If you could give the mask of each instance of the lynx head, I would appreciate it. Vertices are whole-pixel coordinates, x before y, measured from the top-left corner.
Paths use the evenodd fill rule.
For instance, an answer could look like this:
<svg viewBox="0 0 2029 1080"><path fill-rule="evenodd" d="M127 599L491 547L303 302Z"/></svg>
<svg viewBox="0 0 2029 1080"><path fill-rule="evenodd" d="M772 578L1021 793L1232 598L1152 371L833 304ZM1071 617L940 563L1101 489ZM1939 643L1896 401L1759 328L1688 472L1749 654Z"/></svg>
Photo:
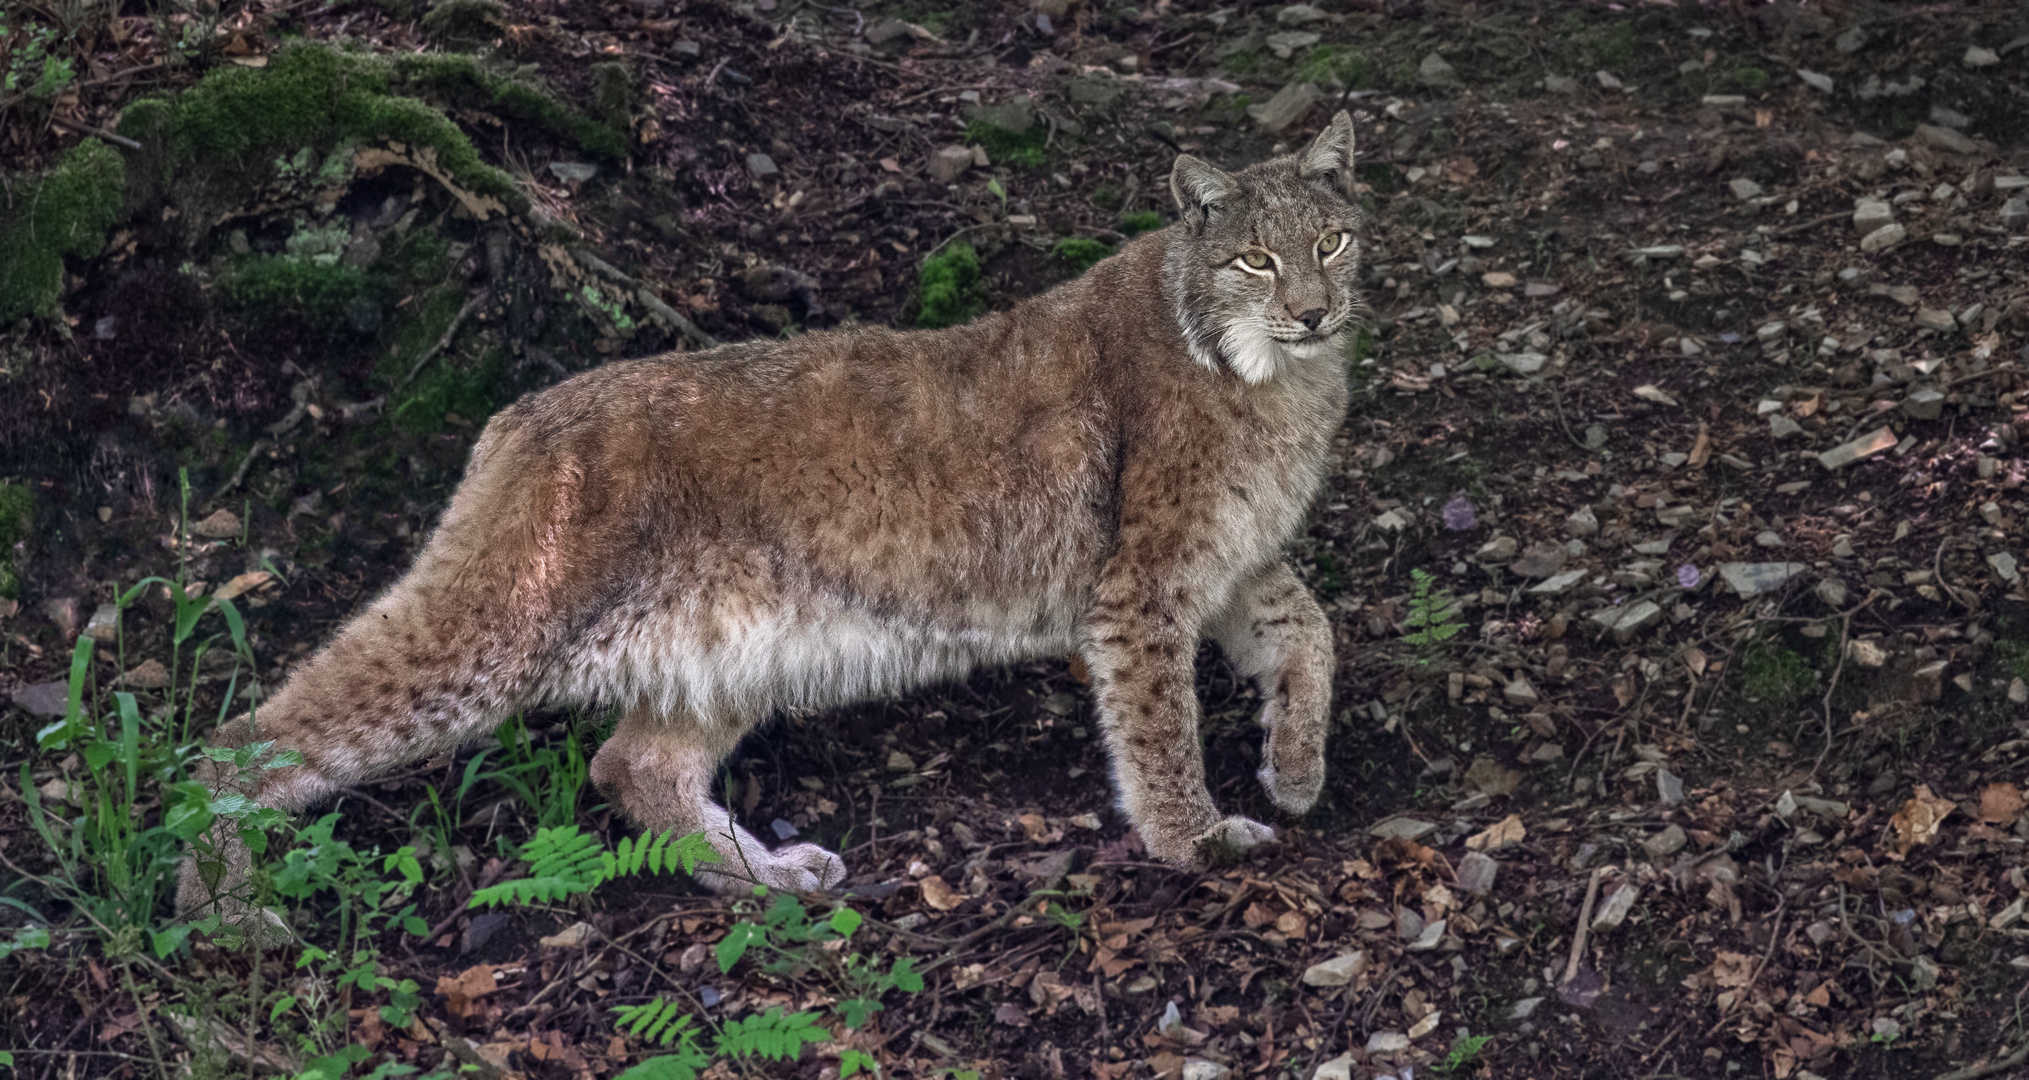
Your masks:
<svg viewBox="0 0 2029 1080"><path fill-rule="evenodd" d="M1270 379L1287 366L1339 355L1342 333L1361 308L1357 293L1360 215L1353 196L1354 127L1350 115L1341 110L1306 150L1229 174L1189 154L1177 157L1170 182L1181 213L1181 225L1171 230L1165 260L1164 286L1194 360L1216 370L1222 363L1250 384Z"/></svg>

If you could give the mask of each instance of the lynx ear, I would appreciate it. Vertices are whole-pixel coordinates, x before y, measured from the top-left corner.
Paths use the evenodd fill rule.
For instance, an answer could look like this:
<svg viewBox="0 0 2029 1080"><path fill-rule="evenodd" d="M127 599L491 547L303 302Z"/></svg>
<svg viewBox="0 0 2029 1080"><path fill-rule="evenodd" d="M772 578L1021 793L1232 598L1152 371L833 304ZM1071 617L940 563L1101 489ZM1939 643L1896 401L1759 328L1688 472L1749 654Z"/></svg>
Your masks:
<svg viewBox="0 0 2029 1080"><path fill-rule="evenodd" d="M1201 233L1210 216L1237 199L1241 193L1238 183L1231 175L1198 158L1183 153L1176 158L1171 178L1171 188L1185 225L1193 235Z"/></svg>
<svg viewBox="0 0 2029 1080"><path fill-rule="evenodd" d="M1353 122L1348 112L1340 110L1304 153L1299 166L1302 177L1321 179L1333 189L1350 198L1354 193L1354 172L1355 134Z"/></svg>

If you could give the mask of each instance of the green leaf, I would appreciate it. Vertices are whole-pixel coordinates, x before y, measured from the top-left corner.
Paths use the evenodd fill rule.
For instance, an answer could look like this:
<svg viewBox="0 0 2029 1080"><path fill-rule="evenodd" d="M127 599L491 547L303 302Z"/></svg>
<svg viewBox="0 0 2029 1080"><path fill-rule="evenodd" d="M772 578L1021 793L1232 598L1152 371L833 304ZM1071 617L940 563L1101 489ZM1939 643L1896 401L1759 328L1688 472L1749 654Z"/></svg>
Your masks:
<svg viewBox="0 0 2029 1080"><path fill-rule="evenodd" d="M179 924L168 927L161 931L150 931L151 944L157 959L166 959L178 949L191 934L193 927L187 924Z"/></svg>
<svg viewBox="0 0 2029 1080"><path fill-rule="evenodd" d="M726 974L737 964L753 943L766 941L766 932L763 927L746 921L735 923L714 949L722 974Z"/></svg>
<svg viewBox="0 0 2029 1080"><path fill-rule="evenodd" d="M819 1017L816 1012L783 1013L779 1005L762 1014L724 1022L717 1037L717 1048L721 1054L740 1057L757 1057L778 1061L796 1059L804 1044L831 1041L830 1032L817 1023Z"/></svg>
<svg viewBox="0 0 2029 1080"><path fill-rule="evenodd" d="M841 907L834 910L829 921L832 930L843 938L848 938L863 924L863 918L858 912L848 907Z"/></svg>
<svg viewBox="0 0 2029 1080"><path fill-rule="evenodd" d="M268 1020L271 1025L281 1016L295 1005L298 999L294 996L285 994L277 1000L270 1013Z"/></svg>
<svg viewBox="0 0 2029 1080"><path fill-rule="evenodd" d="M711 1057L696 1047L685 1047L674 1053L648 1059L619 1074L618 1080L695 1080L701 1070L711 1064Z"/></svg>
<svg viewBox="0 0 2029 1080"><path fill-rule="evenodd" d="M874 1012L881 1011L884 1007L877 1001L866 998L848 998L837 1002L834 1008L843 1020L847 1028L856 1030L866 1024Z"/></svg>
<svg viewBox="0 0 2029 1080"><path fill-rule="evenodd" d="M888 977L893 980L896 987L908 993L921 993L925 985L921 973L914 971L915 958L906 956L895 959Z"/></svg>
<svg viewBox="0 0 2029 1080"><path fill-rule="evenodd" d="M841 1079L859 1074L863 1071L876 1074L880 1073L880 1066L874 1058L858 1050L849 1048L842 1051L839 1062L839 1075Z"/></svg>
<svg viewBox="0 0 2029 1080"><path fill-rule="evenodd" d="M411 915L405 917L402 921L403 929L412 936L419 937L427 935L430 929L429 923L417 916Z"/></svg>

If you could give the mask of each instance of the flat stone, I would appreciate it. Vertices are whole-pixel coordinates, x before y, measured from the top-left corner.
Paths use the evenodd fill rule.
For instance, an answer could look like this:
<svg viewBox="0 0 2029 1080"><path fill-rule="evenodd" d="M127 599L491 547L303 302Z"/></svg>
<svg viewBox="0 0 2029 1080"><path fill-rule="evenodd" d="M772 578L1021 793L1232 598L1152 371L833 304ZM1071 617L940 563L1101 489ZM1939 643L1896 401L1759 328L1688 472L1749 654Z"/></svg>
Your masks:
<svg viewBox="0 0 2029 1080"><path fill-rule="evenodd" d="M1783 546L1783 539L1779 534L1771 530L1763 530L1757 534L1754 541L1756 545L1766 548L1776 548Z"/></svg>
<svg viewBox="0 0 2029 1080"><path fill-rule="evenodd" d="M1232 1069L1225 1065L1205 1059L1197 1058L1187 1058L1184 1062L1180 1075L1182 1080L1225 1080L1232 1075Z"/></svg>
<svg viewBox="0 0 2029 1080"><path fill-rule="evenodd" d="M1676 806L1682 804L1684 797L1684 783L1682 779L1665 768L1659 767L1656 772L1658 795L1662 802L1669 806Z"/></svg>
<svg viewBox="0 0 2029 1080"><path fill-rule="evenodd" d="M1036 105L1032 97L1024 95L1012 98L1000 103L970 105L963 111L966 118L1011 131L1020 132L1026 131L1037 123Z"/></svg>
<svg viewBox="0 0 2029 1080"><path fill-rule="evenodd" d="M59 680L20 687L12 695L12 703L35 716L64 716L68 710L68 686L66 681Z"/></svg>
<svg viewBox="0 0 2029 1080"><path fill-rule="evenodd" d="M934 151L929 160L928 169L931 178L937 183L948 184L954 181L973 165L973 155L970 148L960 145L949 145Z"/></svg>
<svg viewBox="0 0 2029 1080"><path fill-rule="evenodd" d="M1460 81L1454 67L1434 51L1427 55L1421 62L1418 70L1419 76L1425 85L1457 85Z"/></svg>
<svg viewBox="0 0 2029 1080"><path fill-rule="evenodd" d="M1510 704L1522 707L1532 706L1540 701L1540 694L1524 676L1509 682L1503 687L1503 697Z"/></svg>
<svg viewBox="0 0 2029 1080"><path fill-rule="evenodd" d="M1612 892L1603 897L1595 910L1591 926L1594 931L1613 929L1619 927L1631 912L1641 890L1632 880L1623 880Z"/></svg>
<svg viewBox="0 0 2029 1080"><path fill-rule="evenodd" d="M1524 351L1517 353L1502 353L1496 354L1497 361L1516 374L1526 376L1533 375L1541 371L1547 363L1548 357L1535 351Z"/></svg>
<svg viewBox="0 0 2029 1080"><path fill-rule="evenodd" d="M1904 285L1898 286L1891 286L1880 283L1874 283L1868 286L1868 295L1887 298L1905 307L1915 307L1920 301L1920 291L1913 286Z"/></svg>
<svg viewBox="0 0 2029 1080"><path fill-rule="evenodd" d="M1898 223L1891 222L1869 233L1861 239L1860 245L1862 252L1873 253L1886 249L1902 242L1908 236L1905 227Z"/></svg>
<svg viewBox="0 0 2029 1080"><path fill-rule="evenodd" d="M1317 44L1321 39L1321 34L1311 31L1285 31L1268 35L1263 42L1278 58L1289 59L1297 49L1306 49Z"/></svg>
<svg viewBox="0 0 2029 1080"><path fill-rule="evenodd" d="M237 538L242 533L242 524L238 516L226 509L220 509L189 527L192 534L204 539L222 539Z"/></svg>
<svg viewBox="0 0 2029 1080"><path fill-rule="evenodd" d="M82 633L100 642L110 642L117 636L120 620L119 608L114 603L105 603L97 606Z"/></svg>
<svg viewBox="0 0 2029 1080"><path fill-rule="evenodd" d="M1595 80L1602 89L1621 91L1626 89L1625 84L1617 77L1611 73L1602 69L1595 72Z"/></svg>
<svg viewBox="0 0 2029 1080"><path fill-rule="evenodd" d="M751 176L757 179L778 175L780 171L773 159L769 155L762 153L754 153L748 155L746 159L747 170Z"/></svg>
<svg viewBox="0 0 2029 1080"><path fill-rule="evenodd" d="M1949 332L1957 329L1957 322L1948 310L1933 308L1923 308L1918 311L1913 320L1914 324L1920 328L1929 329L1940 332Z"/></svg>
<svg viewBox="0 0 2029 1080"><path fill-rule="evenodd" d="M1919 124L1916 129L1916 135L1923 142L1937 149L1958 154L1974 154L1979 152L1979 147L1974 141L1962 133L1943 126L1931 124Z"/></svg>
<svg viewBox="0 0 2029 1080"><path fill-rule="evenodd" d="M1371 836L1381 839L1389 839L1418 840L1436 831L1438 826L1434 824L1407 817L1394 817L1374 825L1368 830Z"/></svg>
<svg viewBox="0 0 2029 1080"><path fill-rule="evenodd" d="M1576 538L1596 535L1600 529L1599 521L1592 507L1588 505L1579 508L1567 517L1565 528L1568 536Z"/></svg>
<svg viewBox="0 0 2029 1080"><path fill-rule="evenodd" d="M1941 699L1944 676L1949 666L1949 661L1937 660L1919 667L1911 673L1910 692L1910 701L1914 704L1922 704L1935 702Z"/></svg>
<svg viewBox="0 0 2029 1080"><path fill-rule="evenodd" d="M1626 606L1608 608L1594 613L1588 617L1600 627L1602 632L1611 633L1617 642L1625 643L1641 631L1658 622L1663 614L1663 609L1652 601L1642 600Z"/></svg>
<svg viewBox="0 0 2029 1080"><path fill-rule="evenodd" d="M545 948L572 948L584 946L597 938L597 931L590 923L578 921L553 935L540 938L538 944Z"/></svg>
<svg viewBox="0 0 2029 1080"><path fill-rule="evenodd" d="M1315 84L1306 81L1287 84L1265 104L1248 108L1249 115L1262 127L1271 132L1279 132L1303 117L1324 94Z"/></svg>
<svg viewBox="0 0 2029 1080"><path fill-rule="evenodd" d="M1532 594L1543 595L1557 595L1566 591L1583 579L1589 572L1582 568L1567 571L1553 575L1529 590Z"/></svg>
<svg viewBox="0 0 2029 1080"><path fill-rule="evenodd" d="M1546 998L1539 996L1519 999L1512 1004L1510 1011L1510 1020L1528 1020Z"/></svg>
<svg viewBox="0 0 2029 1080"><path fill-rule="evenodd" d="M600 170L596 164L576 162L553 162L548 165L549 171L561 181L582 183L595 177Z"/></svg>
<svg viewBox="0 0 2029 1080"><path fill-rule="evenodd" d="M1893 210L1891 205L1884 201L1872 199L1862 199L1857 201L1852 220L1855 230L1864 235L1877 229L1893 220Z"/></svg>
<svg viewBox="0 0 2029 1080"><path fill-rule="evenodd" d="M1579 88L1577 81L1569 77L1560 75L1548 75L1542 82L1544 89L1549 93L1565 95L1575 94Z"/></svg>
<svg viewBox="0 0 2029 1080"><path fill-rule="evenodd" d="M1780 440L1800 434L1803 429L1798 422L1782 414L1778 413L1769 416L1770 433L1773 438Z"/></svg>
<svg viewBox="0 0 2029 1080"><path fill-rule="evenodd" d="M1848 596L1848 591L1845 585L1836 579L1827 578L1820 581L1814 588L1815 595L1829 607L1837 610L1845 607Z"/></svg>
<svg viewBox="0 0 2029 1080"><path fill-rule="evenodd" d="M1475 552L1474 559L1481 562L1503 562L1513 559L1519 547L1518 542L1511 536L1496 536L1481 547Z"/></svg>
<svg viewBox="0 0 2029 1080"><path fill-rule="evenodd" d="M2017 561L2013 555L2007 552L2000 552L1988 556L1986 561L2003 580L2012 584L2018 580L2020 576Z"/></svg>
<svg viewBox="0 0 2029 1080"><path fill-rule="evenodd" d="M1561 286L1555 283L1537 282L1527 282L1524 286L1524 296L1531 298L1543 298L1556 295L1561 291Z"/></svg>
<svg viewBox="0 0 2029 1080"><path fill-rule="evenodd" d="M1744 178L1737 178L1729 181L1729 188L1736 199L1744 201L1758 197L1763 194L1763 187L1753 180Z"/></svg>
<svg viewBox="0 0 2029 1080"><path fill-rule="evenodd" d="M2020 231L2029 225L2029 199L2014 197L2005 201L1999 212L1999 219L2002 226L2011 231Z"/></svg>
<svg viewBox="0 0 2029 1080"><path fill-rule="evenodd" d="M1879 429L1873 432L1819 454L1819 460L1826 470L1835 470L1866 459L1893 448L1899 440L1888 429Z"/></svg>
<svg viewBox="0 0 2029 1080"><path fill-rule="evenodd" d="M1489 287L1503 289L1511 288L1517 283L1517 279L1513 274L1502 271L1490 271L1482 275L1482 282Z"/></svg>
<svg viewBox="0 0 2029 1080"><path fill-rule="evenodd" d="M1405 1034L1391 1031L1379 1031L1371 1034L1365 1047L1368 1054L1389 1053L1396 1053L1409 1048L1412 1040Z"/></svg>
<svg viewBox="0 0 2029 1080"><path fill-rule="evenodd" d="M1321 987L1331 987L1347 985L1359 976L1368 966L1368 958L1364 950L1354 950L1312 965L1301 975L1301 981L1306 985Z"/></svg>
<svg viewBox="0 0 2029 1080"><path fill-rule="evenodd" d="M1913 391L1906 396L1902 403L1901 408L1906 415L1914 419L1931 420L1939 418L1946 396L1935 389L1922 388Z"/></svg>
<svg viewBox="0 0 2029 1080"><path fill-rule="evenodd" d="M1652 858L1664 858L1675 853L1683 848L1688 840L1687 834L1679 825L1671 824L1661 831L1643 840L1642 846Z"/></svg>
<svg viewBox="0 0 2029 1080"><path fill-rule="evenodd" d="M1750 597L1779 589L1792 578L1806 572L1809 568L1806 564L1785 562L1766 562L1760 563L1728 562L1719 564L1717 569L1722 579L1741 597Z"/></svg>
<svg viewBox="0 0 2029 1080"><path fill-rule="evenodd" d="M1801 80L1815 89L1828 94L1834 92L1835 82L1830 76L1800 68L1795 71Z"/></svg>
<svg viewBox="0 0 2029 1080"><path fill-rule="evenodd" d="M1992 184L1995 190L2004 192L2029 188L2029 175L2007 175L1993 178Z"/></svg>
<svg viewBox="0 0 2029 1080"><path fill-rule="evenodd" d="M1312 1080L1353 1080L1353 1072L1357 1062L1350 1051L1319 1064L1311 1075Z"/></svg>
<svg viewBox="0 0 2029 1080"><path fill-rule="evenodd" d="M1980 46L1969 46L1962 59L1962 63L1966 66L1972 68L1982 68L1992 66L2000 62L2000 57L1995 50Z"/></svg>
<svg viewBox="0 0 2029 1080"><path fill-rule="evenodd" d="M1483 896L1490 892L1498 874L1499 864L1496 859L1480 851L1468 851L1460 859L1456 868L1456 882L1462 890L1472 895Z"/></svg>
<svg viewBox="0 0 2029 1080"><path fill-rule="evenodd" d="M1309 4L1294 4L1282 8L1276 15L1277 24L1292 26L1325 20L1330 17L1327 12Z"/></svg>
<svg viewBox="0 0 2029 1080"><path fill-rule="evenodd" d="M1568 548L1561 544L1539 543L1530 546L1510 568L1514 573L1531 578L1547 578L1561 571L1571 558Z"/></svg>

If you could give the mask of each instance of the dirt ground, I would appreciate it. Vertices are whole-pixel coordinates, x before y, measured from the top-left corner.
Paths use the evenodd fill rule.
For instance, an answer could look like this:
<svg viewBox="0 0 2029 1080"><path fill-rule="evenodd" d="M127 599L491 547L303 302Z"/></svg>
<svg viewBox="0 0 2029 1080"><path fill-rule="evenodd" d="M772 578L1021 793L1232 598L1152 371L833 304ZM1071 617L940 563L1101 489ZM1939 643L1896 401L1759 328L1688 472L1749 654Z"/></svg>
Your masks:
<svg viewBox="0 0 2029 1080"><path fill-rule="evenodd" d="M2012 3L1105 3L524 2L431 21L405 3L235 3L170 20L136 2L81 42L78 80L49 98L0 97L8 190L103 134L131 141L127 196L103 243L64 256L58 303L0 334L0 479L30 493L0 608L0 810L0 927L52 926L50 946L0 955L0 1042L25 1077L265 1074L307 1067L271 1030L201 1031L173 1015L218 985L283 985L296 959L194 942L158 961L119 956L39 883L54 867L22 786L61 793L83 766L37 747L94 613L149 574L235 589L259 681L270 684L403 570L446 500L487 412L608 357L944 315L918 278L966 245L992 307L1048 289L1171 209L1166 177L1180 150L1234 167L1304 144L1341 104L1358 118L1370 325L1347 350L1354 392L1333 475L1291 557L1333 618L1339 661L1326 796L1302 820L1279 819L1255 781L1258 700L1209 645L1199 659L1208 772L1221 806L1278 823L1280 843L1239 865L1188 875L1148 862L1115 807L1083 682L1067 659L983 672L964 684L767 726L726 765L725 792L748 826L840 850L869 954L916 957L925 986L789 1061L715 1066L711 1075L837 1077L850 1049L905 1077L1928 1077L2028 1076L2029 785L2029 513L2029 12ZM415 900L429 938L387 934L379 974L423 988L412 1024L383 1023L384 991L359 988L343 1038L387 1064L534 1078L613 1076L655 1051L614 1026L613 1009L679 994L718 1019L833 1006L840 994L807 966L719 968L711 952L752 909L663 876L485 916L462 908L538 825L528 801L491 781L470 788ZM480 164L445 181L407 159L296 183L286 151L219 206L176 187L204 158L138 192L141 98L192 91L211 70L290 71L289 51L337 43L366 56L466 51L545 88L588 128L506 99L416 90L467 136ZM418 844L422 808L454 789L478 747L343 794L338 832L361 850ZM329 311L309 292L254 292L246 261L299 256L329 221L358 277ZM152 591L124 614L122 649L82 653L108 683L168 648L176 612ZM528 716L530 748L590 747L599 717ZM510 177L523 202L475 215L481 165ZM208 671L185 706L216 716L239 683ZM587 789L579 820L616 841L627 828ZM180 469L206 532L179 543ZM296 916L311 944L331 929L313 904Z"/></svg>

